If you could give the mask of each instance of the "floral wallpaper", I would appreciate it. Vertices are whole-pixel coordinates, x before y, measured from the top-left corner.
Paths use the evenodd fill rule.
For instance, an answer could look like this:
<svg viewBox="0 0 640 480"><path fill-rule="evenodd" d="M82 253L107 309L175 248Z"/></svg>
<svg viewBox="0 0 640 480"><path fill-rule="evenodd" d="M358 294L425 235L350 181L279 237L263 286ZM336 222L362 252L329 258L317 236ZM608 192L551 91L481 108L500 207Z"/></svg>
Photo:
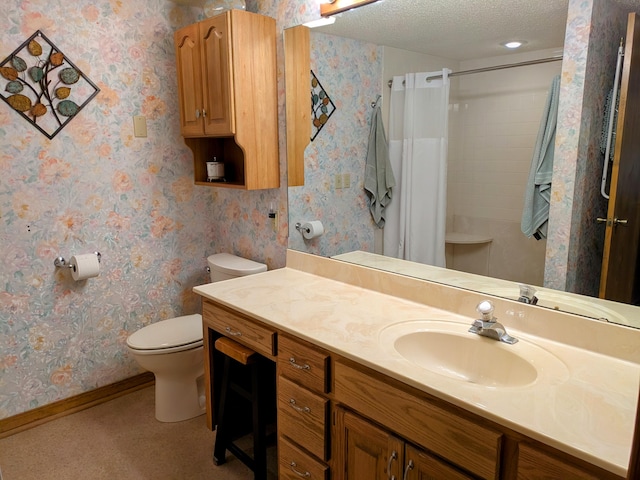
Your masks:
<svg viewBox="0 0 640 480"><path fill-rule="evenodd" d="M331 256L355 250L374 251L374 225L368 207L368 200L363 187L367 144L373 110L371 105L382 91L382 48L370 43L318 33L311 31L311 68L337 108L305 152L305 186L289 187L289 248L327 256ZM319 219L323 224L325 233L320 237L306 241L295 228L295 222L303 222ZM336 188L336 176L348 174L350 179L349 188Z"/></svg>
<svg viewBox="0 0 640 480"><path fill-rule="evenodd" d="M247 192L194 185L192 158L179 133L173 31L203 18L202 8L184 7L170 1L77 0L72 6L61 0L6 0L0 20L0 58L4 58L39 28L101 88L99 94L51 141L3 103L0 107L0 300L0 419L133 376L141 371L126 350L126 337L148 323L201 310L199 297L192 293L192 286L208 282L206 256L219 252L229 252L259 261L274 269L284 266L288 236L286 170L282 166L281 189ZM247 1L247 9L276 17L281 28L318 16L316 0ZM101 251L101 276L73 283L68 272L53 267L55 257ZM148 136L141 139L133 136L133 115L146 116ZM274 232L268 215L271 202L278 208L278 232ZM279 104L283 112L283 81L279 78ZM279 76L283 66L281 39L279 34ZM285 163L282 134L280 138L281 164Z"/></svg>

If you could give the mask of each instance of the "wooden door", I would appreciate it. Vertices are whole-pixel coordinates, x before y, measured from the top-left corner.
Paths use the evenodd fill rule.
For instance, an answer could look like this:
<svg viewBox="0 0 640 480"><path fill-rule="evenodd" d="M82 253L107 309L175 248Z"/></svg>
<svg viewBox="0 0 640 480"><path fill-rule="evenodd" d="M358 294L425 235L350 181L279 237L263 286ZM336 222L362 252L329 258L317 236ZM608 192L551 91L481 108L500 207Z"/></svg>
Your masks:
<svg viewBox="0 0 640 480"><path fill-rule="evenodd" d="M202 46L203 97L206 113L204 119L204 131L205 135L228 136L234 135L234 128L231 93L232 77L232 67L230 11L207 19L199 23Z"/></svg>
<svg viewBox="0 0 640 480"><path fill-rule="evenodd" d="M343 472L344 476L338 472L337 478L344 478L344 480L387 480L394 477L398 480L402 478L402 464L403 442L387 432L349 412L339 409L338 413L339 443L343 451L339 452L338 469Z"/></svg>
<svg viewBox="0 0 640 480"><path fill-rule="evenodd" d="M186 137L202 136L203 132L202 111L203 106L202 89L202 72L199 33L198 24L194 24L176 31L174 35L174 42L176 53L178 89L180 117L181 134Z"/></svg>
<svg viewBox="0 0 640 480"><path fill-rule="evenodd" d="M599 297L611 300L636 304L640 299L640 275L638 250L640 245L640 27L637 14L631 13L628 18L627 33L620 94L620 102L617 125L615 151L611 177L610 197L607 218Z"/></svg>
<svg viewBox="0 0 640 480"><path fill-rule="evenodd" d="M447 463L427 453L407 444L405 448L405 457L404 466L406 473L402 478L406 480L469 480L473 479Z"/></svg>

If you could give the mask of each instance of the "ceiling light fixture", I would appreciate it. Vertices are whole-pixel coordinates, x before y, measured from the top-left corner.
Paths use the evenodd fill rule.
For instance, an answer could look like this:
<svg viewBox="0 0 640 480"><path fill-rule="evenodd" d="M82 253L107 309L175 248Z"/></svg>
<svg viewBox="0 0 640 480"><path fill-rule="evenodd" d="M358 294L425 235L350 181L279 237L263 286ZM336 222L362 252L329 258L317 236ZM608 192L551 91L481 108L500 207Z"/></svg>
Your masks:
<svg viewBox="0 0 640 480"><path fill-rule="evenodd" d="M510 42L504 43L503 46L510 49L514 49L518 48L524 44L523 42L516 41L512 41Z"/></svg>

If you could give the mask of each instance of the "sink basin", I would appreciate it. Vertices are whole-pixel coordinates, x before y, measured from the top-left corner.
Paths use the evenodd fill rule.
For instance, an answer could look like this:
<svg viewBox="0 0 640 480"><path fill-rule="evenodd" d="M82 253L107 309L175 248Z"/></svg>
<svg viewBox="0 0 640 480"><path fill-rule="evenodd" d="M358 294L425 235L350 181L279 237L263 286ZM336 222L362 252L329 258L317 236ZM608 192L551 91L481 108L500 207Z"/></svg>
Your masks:
<svg viewBox="0 0 640 480"><path fill-rule="evenodd" d="M568 378L568 370L562 361L548 351L522 339L515 346L467 332L470 325L440 320L415 320L393 325L384 329L380 336L380 344L388 353L399 356L413 365L437 374L470 384L494 388L510 388L527 386L541 380L561 382Z"/></svg>

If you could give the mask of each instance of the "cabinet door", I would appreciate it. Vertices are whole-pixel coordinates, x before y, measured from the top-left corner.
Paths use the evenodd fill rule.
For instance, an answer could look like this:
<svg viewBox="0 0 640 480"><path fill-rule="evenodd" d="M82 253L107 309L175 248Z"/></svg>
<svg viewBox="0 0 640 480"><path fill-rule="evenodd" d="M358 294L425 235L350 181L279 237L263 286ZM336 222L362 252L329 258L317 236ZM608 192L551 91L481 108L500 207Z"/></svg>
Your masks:
<svg viewBox="0 0 640 480"><path fill-rule="evenodd" d="M174 35L174 42L176 53L179 104L181 133L184 137L203 135L202 110L203 106L202 89L202 71L199 32L198 24L194 24L176 31Z"/></svg>
<svg viewBox="0 0 640 480"><path fill-rule="evenodd" d="M366 421L344 410L338 410L339 442L342 450L339 454L339 463L343 468L345 480L385 480L402 478L401 469L403 443L396 437Z"/></svg>
<svg viewBox="0 0 640 480"><path fill-rule="evenodd" d="M207 19L199 23L202 47L201 46L202 57L203 97L205 110L204 123L204 135L233 135L235 131L232 94L232 71L231 34L230 17L228 12Z"/></svg>
<svg viewBox="0 0 640 480"><path fill-rule="evenodd" d="M406 480L471 480L472 478L462 473L454 467L431 455L412 446L407 444L405 448L405 456L404 467L407 473L402 478Z"/></svg>

